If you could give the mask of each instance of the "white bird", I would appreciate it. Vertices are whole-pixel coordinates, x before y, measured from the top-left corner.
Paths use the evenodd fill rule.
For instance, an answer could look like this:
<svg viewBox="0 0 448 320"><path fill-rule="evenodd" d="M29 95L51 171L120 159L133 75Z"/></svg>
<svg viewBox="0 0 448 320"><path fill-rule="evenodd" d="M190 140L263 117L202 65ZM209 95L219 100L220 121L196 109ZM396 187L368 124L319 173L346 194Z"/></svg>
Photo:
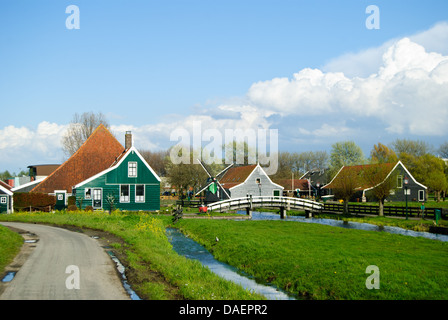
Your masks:
<svg viewBox="0 0 448 320"><path fill-rule="evenodd" d="M217 237L215 238L216 242L219 242L219 238Z"/></svg>

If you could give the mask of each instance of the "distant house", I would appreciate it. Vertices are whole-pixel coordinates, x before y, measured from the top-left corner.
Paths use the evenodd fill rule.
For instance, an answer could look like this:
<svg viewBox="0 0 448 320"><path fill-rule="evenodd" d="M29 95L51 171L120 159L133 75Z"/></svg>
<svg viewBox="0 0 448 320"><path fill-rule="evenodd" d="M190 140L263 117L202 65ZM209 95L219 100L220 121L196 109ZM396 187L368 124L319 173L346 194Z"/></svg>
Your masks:
<svg viewBox="0 0 448 320"><path fill-rule="evenodd" d="M59 168L60 164L44 164L40 165L32 165L28 166L29 172L30 181L27 182L33 181L40 180L45 178L52 174L57 168Z"/></svg>
<svg viewBox="0 0 448 320"><path fill-rule="evenodd" d="M91 206L95 209L102 209L109 210L112 203L114 209L134 211L142 210L147 211L154 211L160 209L160 186L161 180L158 176L141 155L136 148L132 146L123 154L107 169L77 184L73 189L73 194L76 196L77 204L83 207Z"/></svg>
<svg viewBox="0 0 448 320"><path fill-rule="evenodd" d="M219 181L224 188L229 190L231 198L247 197L247 195L260 196L281 196L283 192L284 187L273 182L259 164L255 165L252 165L233 167L226 171L225 173Z"/></svg>
<svg viewBox="0 0 448 320"><path fill-rule="evenodd" d="M57 197L57 207L62 207L67 204L67 196L72 195L72 187L89 178L110 167L115 161L123 153L125 149L112 134L108 131L106 127L101 124L95 130L79 149L66 161L41 182L30 191L33 192L40 192L50 194L55 194Z"/></svg>
<svg viewBox="0 0 448 320"><path fill-rule="evenodd" d="M294 197L296 197L307 196L311 194L311 189L309 188L309 184L307 179L273 179L273 182L283 187L283 196ZM314 191L312 193L314 196Z"/></svg>
<svg viewBox="0 0 448 320"><path fill-rule="evenodd" d="M311 170L305 173L300 179L305 179L310 180L311 184L310 188L314 193L319 195L319 197L323 196L328 195L328 189L324 189L322 188L330 182L330 180L329 169L314 169L316 170Z"/></svg>
<svg viewBox="0 0 448 320"><path fill-rule="evenodd" d="M396 163L374 164L368 165L346 166L342 167L329 184L325 185L323 188L329 191L330 194L334 194L334 188L338 183L338 179L348 175L357 179L354 195L352 196L351 201L376 201L373 195L370 191L377 187L381 184L393 174L397 184L394 183L394 188L390 190L390 195L386 200L393 201L406 201L406 189L408 201L425 201L427 196L427 187L417 181L403 164L400 160ZM371 166L382 166L387 175L382 183L375 185L370 185L360 178L362 174ZM409 182L406 186L405 180Z"/></svg>
<svg viewBox="0 0 448 320"><path fill-rule="evenodd" d="M9 213L13 212L13 193L10 186L2 181L0 181L0 213Z"/></svg>
<svg viewBox="0 0 448 320"><path fill-rule="evenodd" d="M12 188L11 191L13 191L15 193L25 193L29 192L33 189L46 178L41 178L24 184L22 184L17 187Z"/></svg>

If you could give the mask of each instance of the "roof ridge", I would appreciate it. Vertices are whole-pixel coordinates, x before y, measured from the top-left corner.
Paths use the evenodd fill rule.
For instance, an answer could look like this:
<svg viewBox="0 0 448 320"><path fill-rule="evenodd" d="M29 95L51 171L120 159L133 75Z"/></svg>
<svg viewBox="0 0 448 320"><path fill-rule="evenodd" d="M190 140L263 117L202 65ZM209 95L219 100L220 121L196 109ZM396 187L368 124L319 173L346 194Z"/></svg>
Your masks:
<svg viewBox="0 0 448 320"><path fill-rule="evenodd" d="M55 170L48 176L33 188L30 192L32 192L39 188L41 184L42 185L49 179L50 179L60 171L62 171L67 163L69 162L69 160L73 158L83 150L90 140L91 140L97 135L100 130L100 129L104 129L104 131L108 133L116 142L122 146L120 142L112 134L101 122L100 124L89 136L77 150L63 163ZM114 162L113 160L112 163Z"/></svg>

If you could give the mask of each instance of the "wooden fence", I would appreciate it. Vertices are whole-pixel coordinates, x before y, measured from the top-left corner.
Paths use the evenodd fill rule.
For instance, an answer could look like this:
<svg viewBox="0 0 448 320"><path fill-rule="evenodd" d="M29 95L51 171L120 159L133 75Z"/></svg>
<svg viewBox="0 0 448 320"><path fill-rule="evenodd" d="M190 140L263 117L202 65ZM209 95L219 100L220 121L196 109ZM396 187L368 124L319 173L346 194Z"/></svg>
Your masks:
<svg viewBox="0 0 448 320"><path fill-rule="evenodd" d="M348 209L350 214L363 214L378 215L379 206L349 204ZM384 216L395 216L406 217L406 207L396 206L384 206ZM435 219L435 214L436 210L440 210L442 220L448 218L448 208L425 208L424 213L424 217ZM330 212L343 212L343 204L325 203L323 211ZM408 206L408 217L416 217L421 216L421 211L420 207L412 207Z"/></svg>

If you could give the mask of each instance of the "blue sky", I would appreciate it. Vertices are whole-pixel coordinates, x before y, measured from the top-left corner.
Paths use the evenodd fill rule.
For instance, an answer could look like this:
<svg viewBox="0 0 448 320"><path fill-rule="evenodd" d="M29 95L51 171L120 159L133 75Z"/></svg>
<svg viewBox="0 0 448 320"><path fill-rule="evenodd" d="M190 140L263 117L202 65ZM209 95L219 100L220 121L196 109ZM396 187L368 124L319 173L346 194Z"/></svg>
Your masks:
<svg viewBox="0 0 448 320"><path fill-rule="evenodd" d="M448 81L417 82L409 72L420 68L419 63L433 59L435 63L421 67L429 74L445 61L448 47L448 1L298 1L240 1L117 1L3 0L0 4L0 105L1 115L0 170L18 171L31 164L62 162L59 140L74 114L90 111L105 113L120 140L124 129L132 129L138 148L158 150L170 147L169 134L175 128L199 118L210 126L222 130L228 127L260 127L278 129L280 151L330 150L332 142L352 139L361 146L367 155L375 142L389 143L397 138L422 139L436 146L444 141L447 133L442 127L438 133L431 124L431 106L425 96L409 97L420 88L435 99L434 120L448 120L442 108L448 100L444 94ZM396 82L399 77L378 76L385 85L375 105L364 107L365 99L376 85L366 80L373 74L379 74L382 67L390 71L409 53L413 70L402 67L404 90L400 91ZM335 77L357 90L343 98L333 86L328 92L322 88L323 75L301 72L305 70L319 70L327 78ZM380 8L380 30L366 29L366 7L372 3ZM68 5L77 5L80 11L80 30L70 30L64 25L68 15L65 10ZM292 100L290 90L297 90L305 80L312 84L317 93L306 99L302 96ZM421 127L413 121L423 109L427 111ZM412 102L411 111L392 109ZM330 96L324 101L318 100L320 89ZM381 59L390 47L393 51L389 60ZM418 46L424 48L424 54L438 53L423 59ZM354 92L360 92L357 102L350 101ZM284 79L280 88L274 79ZM398 41L409 36L411 43ZM345 78L338 77L337 72L343 72ZM395 122L390 118L401 118Z"/></svg>

